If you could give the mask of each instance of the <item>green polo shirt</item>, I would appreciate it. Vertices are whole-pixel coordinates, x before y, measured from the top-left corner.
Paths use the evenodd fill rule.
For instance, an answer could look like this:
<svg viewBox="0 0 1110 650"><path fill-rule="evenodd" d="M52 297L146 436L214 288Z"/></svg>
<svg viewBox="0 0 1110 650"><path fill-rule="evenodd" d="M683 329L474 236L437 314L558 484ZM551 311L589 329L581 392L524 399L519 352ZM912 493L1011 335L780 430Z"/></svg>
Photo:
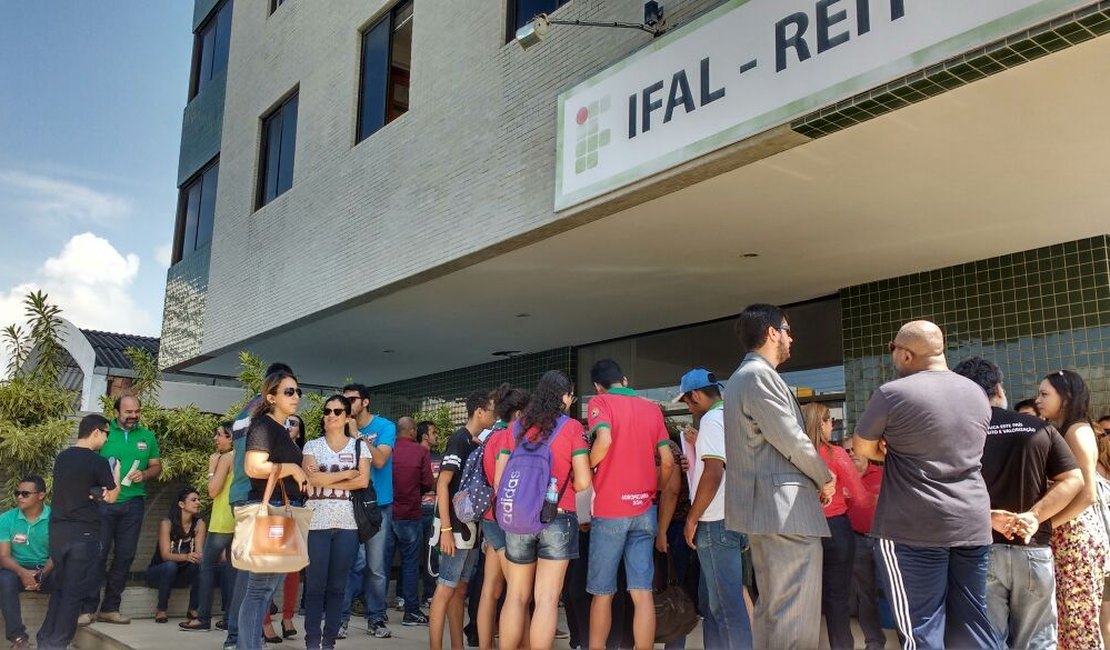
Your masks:
<svg viewBox="0 0 1110 650"><path fill-rule="evenodd" d="M49 556L49 542L48 538L50 507L44 505L43 513L33 522L29 522L19 507L0 514L0 543L5 542L11 544L11 554L16 563L26 568L45 566Z"/></svg>
<svg viewBox="0 0 1110 650"><path fill-rule="evenodd" d="M138 470L147 470L150 460L160 458L158 442L153 432L139 425L130 431L125 431L114 418L110 424L110 431L106 443L98 453L106 459L114 457L120 460L120 476L121 482L130 470L135 460L139 461ZM122 486L116 503L122 503L134 498L145 497L145 481Z"/></svg>

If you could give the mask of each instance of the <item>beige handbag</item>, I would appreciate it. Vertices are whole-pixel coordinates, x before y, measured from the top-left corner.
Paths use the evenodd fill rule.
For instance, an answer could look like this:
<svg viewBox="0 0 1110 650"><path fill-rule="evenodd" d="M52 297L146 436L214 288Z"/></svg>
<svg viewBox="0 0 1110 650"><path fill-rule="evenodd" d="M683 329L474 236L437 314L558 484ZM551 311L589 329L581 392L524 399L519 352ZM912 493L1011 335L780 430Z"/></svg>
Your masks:
<svg viewBox="0 0 1110 650"><path fill-rule="evenodd" d="M237 507L234 511L236 523L231 555L232 563L236 569L259 573L289 573L299 571L308 565L307 536L313 510L306 507L295 507L290 504L283 480L278 480L276 468L267 481L262 502ZM283 501L281 506L270 506L270 500L276 484L280 485Z"/></svg>

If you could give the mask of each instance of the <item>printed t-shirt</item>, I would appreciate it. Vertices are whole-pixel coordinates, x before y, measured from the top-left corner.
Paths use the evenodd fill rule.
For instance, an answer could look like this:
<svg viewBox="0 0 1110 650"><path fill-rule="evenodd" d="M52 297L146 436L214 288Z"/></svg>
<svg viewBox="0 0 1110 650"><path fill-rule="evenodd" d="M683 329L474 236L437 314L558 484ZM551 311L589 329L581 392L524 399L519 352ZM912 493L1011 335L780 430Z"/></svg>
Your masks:
<svg viewBox="0 0 1110 650"><path fill-rule="evenodd" d="M254 451L267 452L269 461L275 463L292 463L298 465L302 465L302 452L290 437L286 428L267 415L252 420L247 431L245 448L247 452ZM250 478L250 489L247 500L254 501L262 501L268 479ZM304 497L295 478L291 476L287 476L282 479L289 499L301 501ZM280 486L276 486L270 500L280 500L282 496Z"/></svg>
<svg viewBox="0 0 1110 650"><path fill-rule="evenodd" d="M233 481L230 468L223 486L213 501L208 531L209 533L234 534L235 523L233 514L230 505L229 497ZM234 464L234 455L230 459ZM235 452L225 452L230 455Z"/></svg>
<svg viewBox="0 0 1110 650"><path fill-rule="evenodd" d="M70 543L91 535L95 540L99 540L100 528L100 512L96 501L91 498L91 488L113 490L116 485L107 460L90 449L75 446L63 450L55 460L51 517L49 524L49 545L52 553L59 551Z"/></svg>
<svg viewBox="0 0 1110 650"><path fill-rule="evenodd" d="M565 423L556 438L551 442L552 476L557 479L556 488L561 495L557 507L567 512L576 512L576 492L567 482L573 480L572 462L573 456L588 455L589 451L585 440L583 427L577 420L570 418ZM502 447L498 455L511 455L517 441L511 433L504 441L506 445ZM527 440L535 442L538 438L538 429L532 426L525 434Z"/></svg>
<svg viewBox="0 0 1110 650"><path fill-rule="evenodd" d="M497 460L504 449L511 449L512 437L511 430L502 423L500 427L496 425L483 444L487 445L483 454L483 470L490 485L494 485L494 480ZM491 507L482 518L486 521L497 523L494 514L496 507ZM494 505L496 502L496 492L494 492Z"/></svg>
<svg viewBox="0 0 1110 650"><path fill-rule="evenodd" d="M314 511L309 528L311 530L344 529L351 530L357 529L349 490L309 485L307 505ZM335 452L327 442L325 435L305 443L303 456L312 456L319 473L334 473L357 469L355 439L345 437L346 443L341 450ZM370 453L365 443L359 442L363 447L357 452L369 462Z"/></svg>
<svg viewBox="0 0 1110 650"><path fill-rule="evenodd" d="M119 460L120 468L121 487L116 503L122 503L134 498L146 497L146 481L133 482L129 486L124 482L134 463L138 460L137 470L144 471L149 467L149 461L160 458L158 442L153 432L139 425L129 431L124 430L119 424L114 418L110 423L110 432L104 445L98 452L105 459L114 457Z"/></svg>
<svg viewBox="0 0 1110 650"><path fill-rule="evenodd" d="M717 401L702 417L699 424L697 439L694 448L696 455L691 470L687 475L689 493L691 502L696 497L697 487L704 473L706 459L714 459L725 463L725 440L723 414L723 401ZM720 485L712 500L698 520L708 522L724 520L725 477L723 472ZM683 452L687 457L691 456L688 444L682 438ZM676 471L682 471L676 467Z"/></svg>
<svg viewBox="0 0 1110 650"><path fill-rule="evenodd" d="M10 544L12 557L16 563L25 568L36 568L44 565L49 558L49 523L51 510L50 506L44 505L43 510L34 522L30 522L19 508L13 508L0 515L0 543L6 542Z"/></svg>
<svg viewBox="0 0 1110 650"><path fill-rule="evenodd" d="M183 530L180 525L174 526L172 520L162 519L170 522L170 543L169 554L188 554L198 550L196 543L197 528L200 518L195 518L191 521L189 530ZM162 557L160 544L156 542L149 566L153 567L169 560ZM178 566L185 566L190 563L184 561L177 561Z"/></svg>
<svg viewBox="0 0 1110 650"><path fill-rule="evenodd" d="M836 487L829 505L822 507L826 519L848 513L850 502L857 502L864 507L874 507L876 497L874 493L867 491L861 480L860 475L846 450L836 445L821 445L817 451L836 480Z"/></svg>
<svg viewBox="0 0 1110 650"><path fill-rule="evenodd" d="M998 408L993 408L982 460L982 472L990 497L991 507L1018 513L1025 512L1044 496L1050 478L1079 467L1067 443L1054 426L1038 418ZM1029 546L1047 546L1051 543L1052 522L1045 520L1031 539ZM1025 545L1024 540L1017 538L1010 540L994 531L994 544Z"/></svg>
<svg viewBox="0 0 1110 650"><path fill-rule="evenodd" d="M464 425L454 432L449 439L441 465L440 471L453 471L448 487L448 495L450 523L457 540L461 537L464 543L472 544L476 541L477 531L476 525L471 523L464 523L458 519L452 500L460 488L462 476L462 471L470 455L479 446Z"/></svg>
<svg viewBox="0 0 1110 650"><path fill-rule="evenodd" d="M394 497L392 516L394 520L410 521L421 519L422 494L434 489L435 485L427 449L415 441L402 437L397 439L392 457Z"/></svg>
<svg viewBox="0 0 1110 650"><path fill-rule="evenodd" d="M588 403L590 433L603 426L610 428L611 443L605 458L597 467L593 481L595 493L592 508L593 517L612 518L637 516L651 508L658 483L655 461L656 448L669 444L669 438L660 409L653 403L636 395L632 389L614 386L605 393L592 397Z"/></svg>
<svg viewBox="0 0 1110 650"><path fill-rule="evenodd" d="M391 420L375 414L365 427L359 429L360 438L375 448L382 445L387 445L392 450L396 443L396 426ZM379 505L383 507L393 503L393 472L392 467L393 459L391 454L389 458L381 468L376 468L371 460L371 479L374 485Z"/></svg>
<svg viewBox="0 0 1110 650"><path fill-rule="evenodd" d="M262 402L262 395L257 393L253 399L237 414L232 427L233 450L232 475L232 484L229 494L229 503L233 505L247 501L250 490L250 478L245 474L244 463L247 431L251 422L251 414Z"/></svg>
<svg viewBox="0 0 1110 650"><path fill-rule="evenodd" d="M940 547L987 545L992 542L989 495L979 469L992 413L985 392L971 380L947 370L918 372L884 384L875 390L857 424L856 435L871 441L886 440L887 450L882 488L872 528L873 536L915 546Z"/></svg>
<svg viewBox="0 0 1110 650"><path fill-rule="evenodd" d="M876 497L874 500L863 501L857 500L848 503L848 517L854 531L860 534L866 535L870 533L882 482L883 470L882 466L870 462L860 479L865 490Z"/></svg>

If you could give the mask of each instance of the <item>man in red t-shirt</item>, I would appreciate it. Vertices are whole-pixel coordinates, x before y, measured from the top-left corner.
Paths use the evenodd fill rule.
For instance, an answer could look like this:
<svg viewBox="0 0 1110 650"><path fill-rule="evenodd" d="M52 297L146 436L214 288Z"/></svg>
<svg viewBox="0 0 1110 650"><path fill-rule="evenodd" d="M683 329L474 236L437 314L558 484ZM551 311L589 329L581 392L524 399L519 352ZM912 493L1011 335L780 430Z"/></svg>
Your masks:
<svg viewBox="0 0 1110 650"><path fill-rule="evenodd" d="M670 453L659 453L660 467L656 468L656 448L667 446L669 438L660 409L656 404L636 395L617 363L610 359L601 359L591 367L591 379L598 394L589 401L589 426L593 440L589 461L595 469L587 591L593 595L590 618L590 648L603 647L610 631L618 564L623 560L626 568L627 586L634 605L633 633L636 648L651 648L654 642L655 620L653 593L654 564L653 549L658 524L654 495L670 476L674 463Z"/></svg>

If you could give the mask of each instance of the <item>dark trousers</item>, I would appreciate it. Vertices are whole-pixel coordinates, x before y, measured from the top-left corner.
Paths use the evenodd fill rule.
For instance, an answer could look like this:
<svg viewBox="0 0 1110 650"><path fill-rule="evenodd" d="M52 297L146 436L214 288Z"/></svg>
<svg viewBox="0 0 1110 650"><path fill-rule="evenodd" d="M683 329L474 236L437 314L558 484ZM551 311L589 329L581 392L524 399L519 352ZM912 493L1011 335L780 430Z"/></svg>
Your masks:
<svg viewBox="0 0 1110 650"><path fill-rule="evenodd" d="M823 558L822 585L822 611L825 618L830 646L832 650L852 649L854 645L850 623L850 610L849 599L855 555L855 534L846 515L827 518L831 536L822 538Z"/></svg>
<svg viewBox="0 0 1110 650"><path fill-rule="evenodd" d="M863 633L867 650L878 650L885 646L886 636L881 623L879 604L879 591L877 581L874 549L876 540L868 536L855 533L855 551L851 595L851 600L855 605L859 625Z"/></svg>
<svg viewBox="0 0 1110 650"><path fill-rule="evenodd" d="M420 602L418 598L418 582L420 555L422 541L422 523L418 520L402 520L394 519L392 523L398 549L401 557L401 564L397 582L399 589L397 594L405 600L405 613L417 613L420 609Z"/></svg>
<svg viewBox="0 0 1110 650"><path fill-rule="evenodd" d="M1001 647L988 618L986 606L986 590L990 545L958 547L922 547L903 544L880 538L876 544L876 554L880 572L903 646L924 650L951 648L969 649L977 648L994 650Z"/></svg>
<svg viewBox="0 0 1110 650"><path fill-rule="evenodd" d="M464 633L467 639L478 639L477 622L477 614L482 590L481 586L484 580L484 569L485 561L484 544L480 543L475 549L478 553L477 566L473 577L468 583L474 587L467 589L467 603L468 621L464 628Z"/></svg>
<svg viewBox="0 0 1110 650"><path fill-rule="evenodd" d="M579 533L579 558L570 560L562 593L568 627L570 647L588 647L591 596L585 591L588 572L589 542L590 536L588 531Z"/></svg>
<svg viewBox="0 0 1110 650"><path fill-rule="evenodd" d="M23 584L18 575L6 569L0 569L0 613L3 617L5 622L5 638L9 640L26 636L27 632L23 623L19 596L24 590ZM53 571L43 579L37 593L50 593L54 575ZM34 571L41 567L22 567Z"/></svg>
<svg viewBox="0 0 1110 650"><path fill-rule="evenodd" d="M198 603L198 580L199 568L197 564L186 562L166 561L159 564L149 566L145 575L145 581L147 586L158 590L156 610L165 611L168 607L168 602L173 589L178 588L190 587L189 612L196 611Z"/></svg>
<svg viewBox="0 0 1110 650"><path fill-rule="evenodd" d="M96 535L88 534L82 538L67 544L52 552L54 580L54 588L50 598L46 615L37 636L37 645L40 650L65 650L76 633L78 616L80 615L83 601L97 588L97 572L89 569L99 562L101 555L100 543Z"/></svg>
<svg viewBox="0 0 1110 650"><path fill-rule="evenodd" d="M230 619L229 608L237 572L230 561L230 547L233 537L232 533L214 533L210 532L206 535L198 579L198 621L205 626L210 625L214 586L219 583L221 590L221 603L224 609L225 620ZM219 560L223 551L228 551L227 561L221 564Z"/></svg>
<svg viewBox="0 0 1110 650"><path fill-rule="evenodd" d="M436 579L432 573L438 574L438 554L433 552L428 542L432 534L434 517L432 508L422 506L421 516L422 538L420 556L420 571L421 581L423 585L422 594L422 599L429 599L433 596L436 585Z"/></svg>
<svg viewBox="0 0 1110 650"><path fill-rule="evenodd" d="M308 648L334 648L345 604L345 596L348 577L359 546L358 531L353 529L309 530L308 539L308 550L310 561L306 573L305 604L305 643Z"/></svg>
<svg viewBox="0 0 1110 650"><path fill-rule="evenodd" d="M100 542L102 556L97 565L97 585L86 597L82 610L86 613L94 613L98 610L105 612L118 612L123 591L136 552L144 514L145 498L134 498L122 503L103 503L99 505L101 521ZM101 602L98 586L104 582L104 596ZM110 554L112 557L110 567L107 562Z"/></svg>

